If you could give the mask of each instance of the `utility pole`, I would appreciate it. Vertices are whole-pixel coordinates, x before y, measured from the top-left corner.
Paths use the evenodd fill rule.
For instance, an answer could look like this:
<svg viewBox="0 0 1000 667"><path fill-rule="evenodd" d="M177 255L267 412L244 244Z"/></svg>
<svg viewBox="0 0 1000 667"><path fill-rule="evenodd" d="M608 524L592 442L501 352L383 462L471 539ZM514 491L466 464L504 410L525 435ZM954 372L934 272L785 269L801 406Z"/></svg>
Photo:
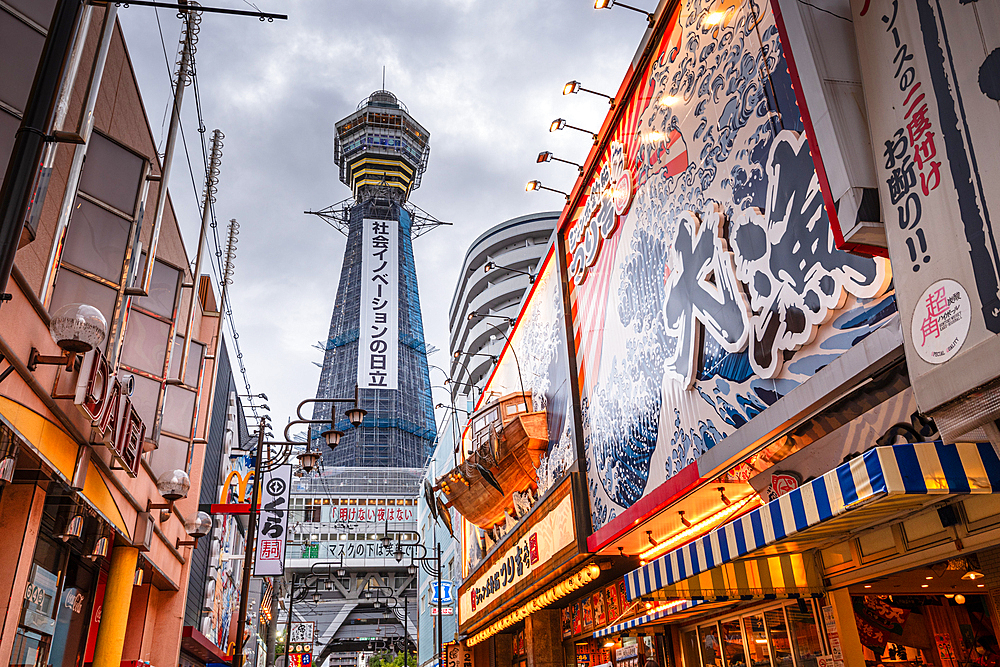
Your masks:
<svg viewBox="0 0 1000 667"><path fill-rule="evenodd" d="M185 28L181 43L181 51L179 59L172 108L153 217L153 225L149 243L146 253L147 260L142 275L135 284L126 287L126 294L137 296L147 296L152 274L167 194L180 119L181 108L185 89L192 79L193 73L193 58L196 51L197 36L200 29L201 15L199 11L191 10L184 13Z"/></svg>
<svg viewBox="0 0 1000 667"><path fill-rule="evenodd" d="M50 135L49 130L61 82L61 75L72 48L80 14L84 4L83 0L58 0L44 45L20 126L17 132L0 193L0 304L10 298L6 290L22 231L31 207L34 189L46 144L53 141L73 140L67 137Z"/></svg>
<svg viewBox="0 0 1000 667"><path fill-rule="evenodd" d="M252 492L243 567L243 577L242 581L234 652L232 658L232 667L243 667L243 658L244 642L243 637L245 630L250 583L256 538L261 484L261 466L263 455L263 448L265 437L265 420L268 415L263 415L258 422L258 434L256 452L253 488Z"/></svg>

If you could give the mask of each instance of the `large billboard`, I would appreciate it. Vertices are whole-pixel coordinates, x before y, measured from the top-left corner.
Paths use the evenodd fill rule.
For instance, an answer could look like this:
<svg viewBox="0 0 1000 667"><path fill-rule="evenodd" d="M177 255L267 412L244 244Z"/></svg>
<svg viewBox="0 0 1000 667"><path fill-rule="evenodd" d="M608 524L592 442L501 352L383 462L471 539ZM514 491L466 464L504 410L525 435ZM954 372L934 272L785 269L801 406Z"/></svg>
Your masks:
<svg viewBox="0 0 1000 667"><path fill-rule="evenodd" d="M678 475L695 483L698 458L890 319L896 313L888 262L837 251L770 4L761 0L682 0L675 8L648 61L640 61L591 171L561 230L569 283L592 520L594 531L627 514L640 499Z"/></svg>
<svg viewBox="0 0 1000 667"><path fill-rule="evenodd" d="M548 446L535 471L533 488L515 490L511 493L516 515L523 516L551 489L563 479L577 459L576 435L565 318L558 260L553 245L543 262L516 324L490 378L484 386L480 407L499 397L521 392L529 392L532 398L531 412L545 412ZM482 559L514 527L512 520L487 532L469 521L463 521L466 573L474 571ZM470 444L466 432L466 452ZM494 327L501 337L503 331Z"/></svg>
<svg viewBox="0 0 1000 667"><path fill-rule="evenodd" d="M1000 30L1000 0L942 3L933 0L851 0L890 254L894 266L908 367L920 409L929 412L961 394L993 380L998 374L995 364L983 364L981 360L995 358L1000 348L1000 232L990 216L1000 214L1000 151L996 137L1000 116L1000 50L996 36ZM936 420L947 440L997 417L995 396L957 419Z"/></svg>

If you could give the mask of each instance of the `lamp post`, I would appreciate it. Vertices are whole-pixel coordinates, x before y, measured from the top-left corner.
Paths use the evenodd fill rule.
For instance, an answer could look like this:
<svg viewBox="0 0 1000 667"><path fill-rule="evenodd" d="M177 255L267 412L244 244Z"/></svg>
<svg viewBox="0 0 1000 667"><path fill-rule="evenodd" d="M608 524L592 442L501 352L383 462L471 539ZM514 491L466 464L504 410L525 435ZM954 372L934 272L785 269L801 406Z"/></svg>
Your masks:
<svg viewBox="0 0 1000 667"><path fill-rule="evenodd" d="M234 650L232 658L232 667L242 667L243 662L244 636L248 603L249 591L256 537L260 497L258 483L260 479L265 437L265 426L269 416L263 415L258 423L258 433L255 460L254 483L251 498L248 526L248 530L246 538L240 599Z"/></svg>
<svg viewBox="0 0 1000 667"><path fill-rule="evenodd" d="M411 563L417 563L431 576L436 577L437 589L437 608L436 641L438 667L441 667L443 645L442 608L442 579L441 548L439 543L435 543L435 557L427 556L428 550L422 542L407 543L397 540L394 555L397 562L401 562L404 556L409 552ZM411 552L420 549L422 555L418 557ZM382 541L388 541L387 534ZM436 565L432 566L427 564L432 562Z"/></svg>

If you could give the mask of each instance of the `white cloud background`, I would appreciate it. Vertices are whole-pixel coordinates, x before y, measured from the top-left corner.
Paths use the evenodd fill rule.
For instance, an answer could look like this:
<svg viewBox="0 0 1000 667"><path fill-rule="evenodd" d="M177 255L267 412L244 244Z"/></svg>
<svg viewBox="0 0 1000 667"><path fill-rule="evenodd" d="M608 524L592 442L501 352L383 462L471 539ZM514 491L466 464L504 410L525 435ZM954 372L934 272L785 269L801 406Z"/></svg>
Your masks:
<svg viewBox="0 0 1000 667"><path fill-rule="evenodd" d="M564 201L555 193L525 193L524 182L537 178L550 187L569 191L577 175L573 166L534 163L539 150L552 150L556 156L582 163L592 145L586 135L569 130L550 134L547 126L556 116L596 132L609 110L605 99L585 94L562 97L562 84L574 78L589 88L613 94L621 84L647 23L642 16L626 10L595 11L591 0L257 0L261 10L289 14L288 21L261 22L254 18L204 14L196 57L201 105L207 131L220 128L226 135L216 210L223 244L226 221L235 217L241 225L234 283L230 290L239 340L253 391L267 393L278 433L301 400L315 395L322 352L312 346L327 336L343 256L344 236L303 210L322 208L350 196L332 163L333 125L381 85L382 67L386 67L386 85L432 135L429 168L410 201L453 226L435 230L414 243L426 340L442 350L430 356L430 363L447 368L447 313L463 256L470 243L487 228L520 214L560 208ZM171 91L156 18L157 12L171 66L176 56L181 23L173 11L134 6L118 11L151 125L162 146ZM197 240L203 171L194 94L189 90L184 101L183 125L199 192L193 188L184 151L177 154L170 188L191 258ZM239 0L202 0L205 5L249 9ZM432 371L433 384L441 383L441 375Z"/></svg>

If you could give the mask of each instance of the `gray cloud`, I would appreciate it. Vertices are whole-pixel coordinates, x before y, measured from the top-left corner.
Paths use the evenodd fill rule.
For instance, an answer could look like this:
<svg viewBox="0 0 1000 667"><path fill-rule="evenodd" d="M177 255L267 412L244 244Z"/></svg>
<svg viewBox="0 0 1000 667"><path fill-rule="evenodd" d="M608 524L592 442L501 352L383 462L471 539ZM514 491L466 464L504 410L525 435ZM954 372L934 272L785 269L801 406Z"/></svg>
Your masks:
<svg viewBox="0 0 1000 667"><path fill-rule="evenodd" d="M344 237L303 210L321 208L349 196L332 162L333 123L354 110L360 100L381 86L382 66L386 66L386 84L431 133L431 164L411 201L453 226L436 230L414 243L426 339L443 350L430 357L430 363L447 367L447 313L461 260L470 242L490 226L517 215L562 207L562 198L552 193L524 193L524 182L537 177L549 186L568 191L577 175L572 166L534 163L541 149L574 161L584 160L591 146L587 136L571 131L548 134L548 123L557 116L596 132L609 109L603 99L583 94L563 98L561 86L571 78L610 94L618 90L646 24L640 15L620 10L596 12L590 0L293 0L258 0L261 10L288 13L289 21L260 22L255 19L205 14L196 59L206 129L221 128L226 136L217 207L222 237L226 220L236 217L242 226L231 302L253 391L268 393L276 426L282 426L300 400L314 395L322 353L310 346L326 338L342 259ZM154 9L133 6L119 13L155 138L159 139L170 90ZM200 213L183 152L179 155L171 190L191 257ZM193 95L187 95L183 117L196 180L200 189L202 164ZM170 62L174 59L181 24L172 11L158 10ZM219 6L246 7L235 0L213 0Z"/></svg>

